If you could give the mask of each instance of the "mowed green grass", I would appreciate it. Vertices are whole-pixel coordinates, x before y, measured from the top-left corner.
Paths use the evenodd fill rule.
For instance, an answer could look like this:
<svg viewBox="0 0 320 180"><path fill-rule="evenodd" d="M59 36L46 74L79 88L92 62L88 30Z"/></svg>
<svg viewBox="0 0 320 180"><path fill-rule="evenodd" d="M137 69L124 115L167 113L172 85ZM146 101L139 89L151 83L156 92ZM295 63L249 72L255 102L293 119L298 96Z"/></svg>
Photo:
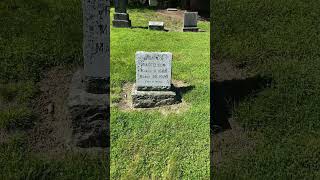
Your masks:
<svg viewBox="0 0 320 180"><path fill-rule="evenodd" d="M200 22L199 26L207 31L200 33L166 32L152 31L145 29L111 29L111 99L112 103L111 114L111 179L209 179L209 148L210 144L209 140L210 78L209 69L210 65L209 26L209 22ZM120 100L120 94L122 87L125 83L135 83L135 55L136 51L153 51L172 52L173 56L172 67L173 79L185 81L195 88L185 94L183 98L189 105L187 111L179 114L173 113L167 115L163 115L158 111L137 111L126 112L121 110L114 104ZM130 9L129 11L133 26L147 26L149 20L160 19L153 11L146 9L142 10L134 9Z"/></svg>
<svg viewBox="0 0 320 180"><path fill-rule="evenodd" d="M70 65L81 64L82 60L82 20L81 1L75 0L31 0L27 2L22 0L5 0L0 2L0 126L1 132L6 129L11 133L4 136L8 140L1 139L0 146L0 179L105 179L108 172L107 158L86 153L76 153L71 151L67 151L63 153L57 158L44 154L33 153L30 149L30 145L27 138L29 134L26 130L32 128L34 123L38 123L37 116L33 111L31 107L32 100L38 95L39 90L36 84L42 77L45 72L52 67L59 65L66 67Z"/></svg>
<svg viewBox="0 0 320 180"><path fill-rule="evenodd" d="M240 0L236 1L226 0L213 0L211 4L212 22L211 26L212 30L212 51L214 55L214 61L230 61L234 63L247 63L249 72L273 79L270 86L254 96L249 96L234 109L234 116L248 132L258 132L259 136L255 137L256 146L254 152L243 152L240 158L229 157L225 158L222 167L215 170L214 179L320 179L320 173L320 80L320 53L319 49L320 43L320 20L318 16L320 12L320 1L292 0L281 1L275 0Z"/></svg>

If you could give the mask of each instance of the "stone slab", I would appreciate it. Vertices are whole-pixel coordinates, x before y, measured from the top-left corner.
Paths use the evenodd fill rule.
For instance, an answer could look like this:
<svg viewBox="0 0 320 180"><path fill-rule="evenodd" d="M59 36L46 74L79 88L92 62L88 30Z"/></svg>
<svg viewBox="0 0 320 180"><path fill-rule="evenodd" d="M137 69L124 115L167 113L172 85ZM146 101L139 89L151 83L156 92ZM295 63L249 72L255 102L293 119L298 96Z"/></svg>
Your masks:
<svg viewBox="0 0 320 180"><path fill-rule="evenodd" d="M113 20L113 27L120 28L130 28L131 26L131 20L127 21L128 20Z"/></svg>
<svg viewBox="0 0 320 180"><path fill-rule="evenodd" d="M178 9L174 8L168 8L167 11L178 11Z"/></svg>
<svg viewBox="0 0 320 180"><path fill-rule="evenodd" d="M114 13L114 20L122 20L129 21L129 14L125 13Z"/></svg>
<svg viewBox="0 0 320 180"><path fill-rule="evenodd" d="M159 31L164 30L164 22L154 21L149 21L149 29L152 30L161 30Z"/></svg>
<svg viewBox="0 0 320 180"><path fill-rule="evenodd" d="M152 87L154 89L165 90L165 89L169 90L171 87L171 79L172 57L172 53L168 52L147 52L139 51L137 52L136 53L136 85L139 90L143 89L147 89Z"/></svg>
<svg viewBox="0 0 320 180"><path fill-rule="evenodd" d="M197 27L184 27L183 30L183 32L198 32L199 30L199 28Z"/></svg>
<svg viewBox="0 0 320 180"><path fill-rule="evenodd" d="M134 108L149 108L158 107L162 106L175 104L179 102L177 98L177 95L175 91L138 91L135 85L133 87L131 97L132 95L132 104Z"/></svg>
<svg viewBox="0 0 320 180"><path fill-rule="evenodd" d="M197 27L198 16L198 12L185 12L184 15L184 27Z"/></svg>
<svg viewBox="0 0 320 180"><path fill-rule="evenodd" d="M71 119L72 125L72 141L75 145L83 148L96 147L110 147L110 142L108 141L109 131L109 116L110 118L109 100L108 91L104 94L97 94L89 93L85 90L84 75L83 71L79 70L73 76L70 88L70 95L69 93L67 108L68 106L68 112Z"/></svg>

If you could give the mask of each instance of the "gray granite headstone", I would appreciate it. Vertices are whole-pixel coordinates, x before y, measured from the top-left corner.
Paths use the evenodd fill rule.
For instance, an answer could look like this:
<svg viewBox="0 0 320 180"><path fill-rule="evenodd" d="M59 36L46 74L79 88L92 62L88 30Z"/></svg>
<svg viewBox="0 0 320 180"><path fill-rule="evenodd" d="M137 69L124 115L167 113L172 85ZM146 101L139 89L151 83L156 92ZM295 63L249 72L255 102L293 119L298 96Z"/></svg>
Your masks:
<svg viewBox="0 0 320 180"><path fill-rule="evenodd" d="M143 52L141 51L136 53L136 83L137 89L170 89L171 87L171 69L172 57L172 53L166 52Z"/></svg>
<svg viewBox="0 0 320 180"><path fill-rule="evenodd" d="M184 29L182 30L187 31L198 31L199 28L197 26L198 16L198 12L185 12L184 15Z"/></svg>
<svg viewBox="0 0 320 180"><path fill-rule="evenodd" d="M92 0L83 0L83 33L84 31L83 41L84 70L86 81L86 87L88 92L97 93L103 93L107 88L106 82L109 77L109 66L110 46L110 30L109 26L110 22L109 11L110 1L102 0L90 1Z"/></svg>
<svg viewBox="0 0 320 180"><path fill-rule="evenodd" d="M178 102L177 96L173 86L171 83L172 55L172 53L168 52L143 52L141 51L136 53L136 83L132 90L132 101L133 107L138 108L150 108L159 106L168 105L174 104Z"/></svg>

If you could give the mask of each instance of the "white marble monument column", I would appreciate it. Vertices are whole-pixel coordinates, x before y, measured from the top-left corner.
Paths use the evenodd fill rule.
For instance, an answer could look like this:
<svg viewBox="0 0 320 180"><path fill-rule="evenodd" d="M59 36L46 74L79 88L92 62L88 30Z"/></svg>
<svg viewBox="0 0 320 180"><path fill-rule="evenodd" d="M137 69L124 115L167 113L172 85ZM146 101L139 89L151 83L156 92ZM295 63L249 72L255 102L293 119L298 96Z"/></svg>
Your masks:
<svg viewBox="0 0 320 180"><path fill-rule="evenodd" d="M108 87L108 80L110 76L110 11L109 9L110 5L110 0L83 0L83 47L84 65L85 85L87 92L92 93L98 94L102 94L107 93L106 91Z"/></svg>
<svg viewBox="0 0 320 180"><path fill-rule="evenodd" d="M73 76L70 87L70 93L68 99L68 113L71 120L72 131L71 144L83 148L101 147L104 148L110 147L109 134L110 136L109 125L110 112L109 101L110 63L110 13L109 9L110 5L110 0L82 0L83 10L83 46L84 68L79 69Z"/></svg>

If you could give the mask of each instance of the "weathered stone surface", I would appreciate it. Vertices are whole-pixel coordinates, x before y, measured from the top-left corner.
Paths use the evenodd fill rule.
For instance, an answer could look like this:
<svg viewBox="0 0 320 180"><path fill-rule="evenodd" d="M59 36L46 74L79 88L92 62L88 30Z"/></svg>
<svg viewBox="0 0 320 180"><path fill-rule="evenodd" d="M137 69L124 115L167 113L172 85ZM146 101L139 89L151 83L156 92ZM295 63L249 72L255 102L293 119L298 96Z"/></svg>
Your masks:
<svg viewBox="0 0 320 180"><path fill-rule="evenodd" d="M142 86L144 87L136 87L137 90L142 91L168 91L173 90L173 85L169 86L171 87L163 86L152 87L148 87Z"/></svg>
<svg viewBox="0 0 320 180"><path fill-rule="evenodd" d="M119 20L130 21L129 18L129 14L125 13L114 13L114 18L115 20Z"/></svg>
<svg viewBox="0 0 320 180"><path fill-rule="evenodd" d="M197 27L197 23L198 13L196 12L185 12L184 15L184 27Z"/></svg>
<svg viewBox="0 0 320 180"><path fill-rule="evenodd" d="M164 23L163 22L153 21L149 21L149 29L152 30L160 30L160 31L164 30Z"/></svg>
<svg viewBox="0 0 320 180"><path fill-rule="evenodd" d="M113 25L113 27L122 28L127 28L131 27L131 20L129 18L129 14L127 12L127 8L128 0L116 0L114 1L115 7L114 19L112 23Z"/></svg>
<svg viewBox="0 0 320 180"><path fill-rule="evenodd" d="M175 104L179 102L175 91L141 91L137 90L136 86L134 84L132 91L132 103L134 108L149 108Z"/></svg>
<svg viewBox="0 0 320 180"><path fill-rule="evenodd" d="M94 94L86 92L85 88L84 77L84 73L81 71L77 71L74 75L71 85L70 89L70 93L68 101L68 105L69 113L72 123L72 130L73 128L72 136L72 140L75 145L81 147L85 148L92 147L109 147L109 119L110 115L109 104L109 100L108 91L104 94Z"/></svg>
<svg viewBox="0 0 320 180"><path fill-rule="evenodd" d="M99 0L93 1L83 0L83 45L84 67L84 72L87 79L91 77L105 79L109 78L109 67L110 47L110 18L109 13L110 0Z"/></svg>
<svg viewBox="0 0 320 180"><path fill-rule="evenodd" d="M108 79L104 78L87 77L86 76L84 80L85 82L85 88L86 92L90 93L99 94L106 94L108 92L109 88L109 77Z"/></svg>
<svg viewBox="0 0 320 180"><path fill-rule="evenodd" d="M131 26L131 20L118 20L114 19L113 22L113 27L120 28L130 28Z"/></svg>
<svg viewBox="0 0 320 180"><path fill-rule="evenodd" d="M136 85L138 90L148 90L151 88L154 90L158 89L161 90L169 90L171 87L171 69L172 57L172 53L166 52L146 52L140 51L136 53Z"/></svg>
<svg viewBox="0 0 320 180"><path fill-rule="evenodd" d="M108 97L110 73L110 8L110 0L97 0L93 1L89 0L82 0L83 12L83 44L84 70L76 72L71 82L70 93L68 100L68 110L72 123L72 142L77 146L85 148L92 147L109 147L108 137L109 121L109 104Z"/></svg>
<svg viewBox="0 0 320 180"><path fill-rule="evenodd" d="M134 108L150 108L167 105L171 105L179 102L175 89L171 83L172 53L166 52L144 52L140 51L136 53L136 83L133 87L131 97L132 95L132 103Z"/></svg>

